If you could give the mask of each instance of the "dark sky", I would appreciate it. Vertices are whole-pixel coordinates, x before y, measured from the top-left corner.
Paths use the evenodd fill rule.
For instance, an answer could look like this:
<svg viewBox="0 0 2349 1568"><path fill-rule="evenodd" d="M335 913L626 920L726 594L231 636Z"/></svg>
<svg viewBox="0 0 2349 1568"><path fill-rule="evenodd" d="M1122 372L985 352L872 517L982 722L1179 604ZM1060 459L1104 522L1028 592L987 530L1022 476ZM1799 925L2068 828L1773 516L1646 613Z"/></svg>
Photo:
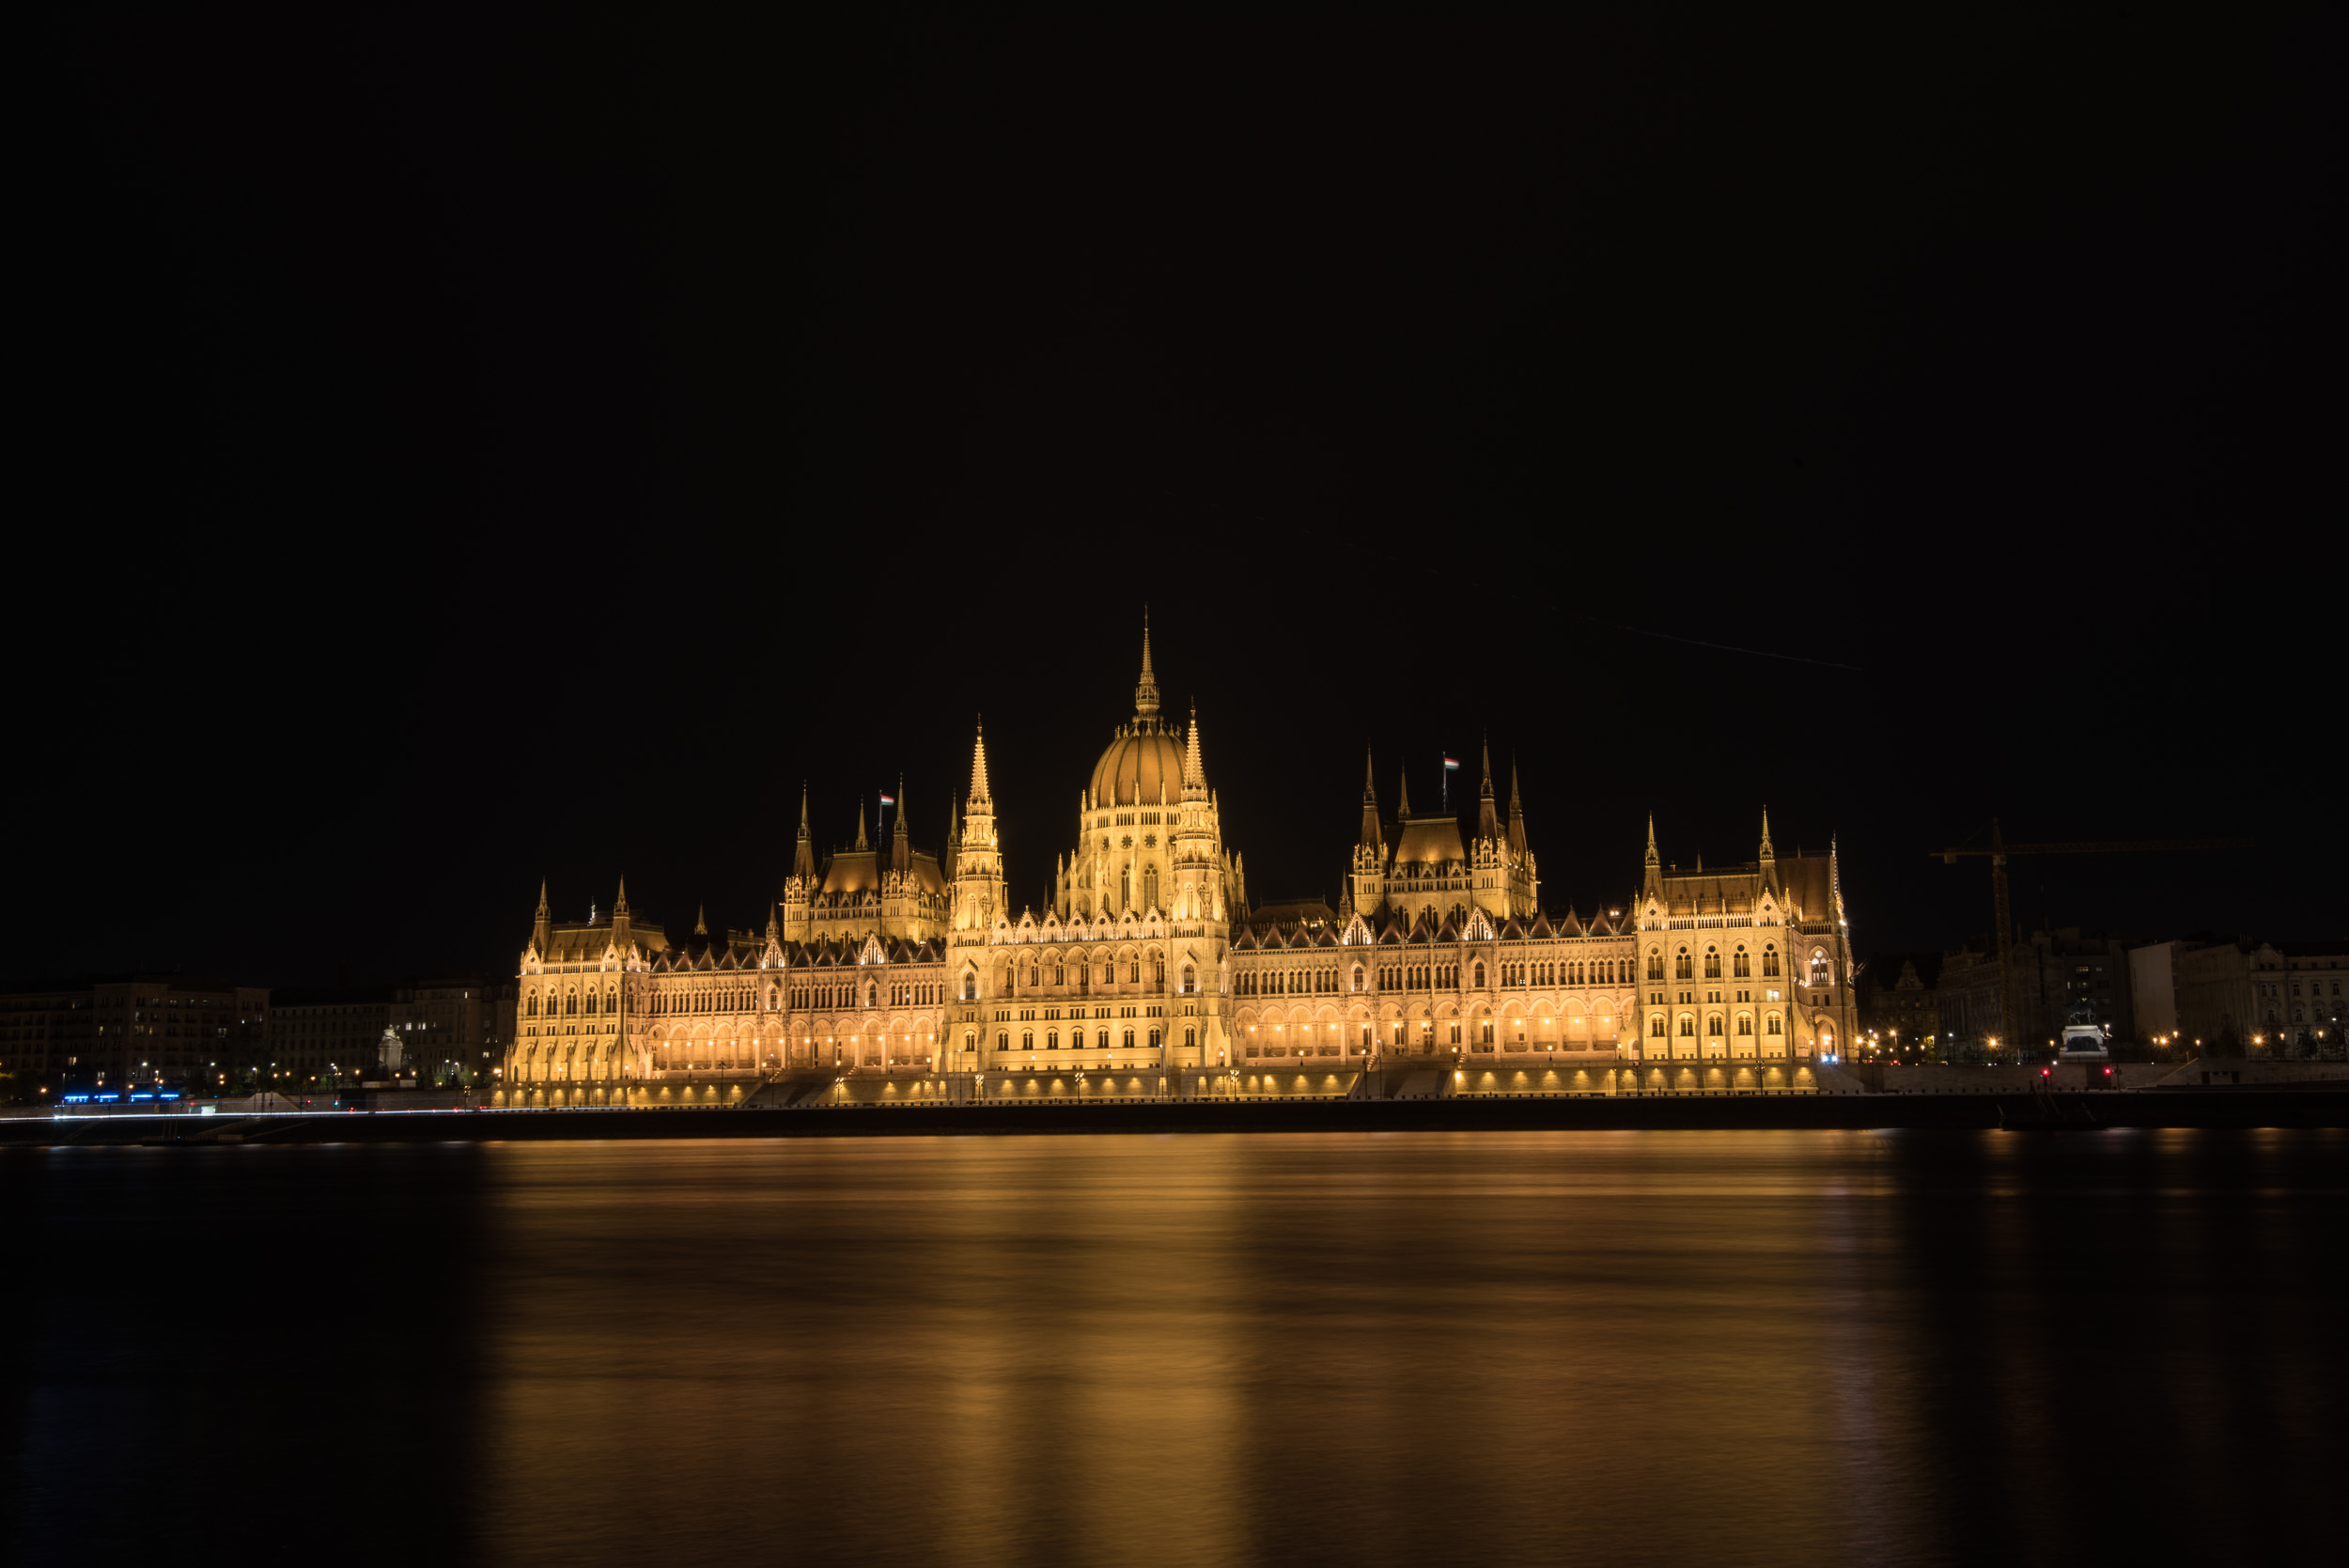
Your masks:
<svg viewBox="0 0 2349 1568"><path fill-rule="evenodd" d="M1258 899L1340 889L1368 743L1390 811L1398 768L1430 806L1442 751L1517 760L1548 902L1590 908L1633 885L1649 810L1669 860L1749 858L1766 802L1781 850L1839 839L1861 950L1942 947L1988 928L1987 874L1924 856L2000 816L2014 838L2251 835L2256 851L2046 861L2017 872L2017 916L2157 939L2203 928L2301 939L2342 934L2343 134L2339 8L2180 21L2111 7L1964 8L1819 24L1631 6L1612 20L1099 23L1090 30L875 16L858 31L545 11L62 8L19 44L33 85L16 209L20 481L10 531L8 970L25 975L168 964L280 985L512 963L543 874L568 915L627 877L640 917L757 925L787 863L802 779L827 841L903 771L919 842L939 843L983 711L1016 895L1040 899L1094 757L1128 709L1144 601L1170 699L1199 706L1210 774Z"/></svg>

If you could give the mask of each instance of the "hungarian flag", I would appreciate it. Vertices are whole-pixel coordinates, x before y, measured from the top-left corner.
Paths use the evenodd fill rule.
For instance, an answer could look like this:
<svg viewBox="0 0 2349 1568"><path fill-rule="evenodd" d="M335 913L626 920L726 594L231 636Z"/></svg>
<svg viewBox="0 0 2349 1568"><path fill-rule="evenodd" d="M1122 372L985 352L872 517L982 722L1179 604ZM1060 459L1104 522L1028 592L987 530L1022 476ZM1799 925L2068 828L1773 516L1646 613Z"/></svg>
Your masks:
<svg viewBox="0 0 2349 1568"><path fill-rule="evenodd" d="M879 799L881 806L893 806L896 803L894 797L886 793L880 793Z"/></svg>
<svg viewBox="0 0 2349 1568"><path fill-rule="evenodd" d="M1447 771L1455 771L1460 769L1461 764L1457 759L1445 755L1442 760L1443 768Z"/></svg>

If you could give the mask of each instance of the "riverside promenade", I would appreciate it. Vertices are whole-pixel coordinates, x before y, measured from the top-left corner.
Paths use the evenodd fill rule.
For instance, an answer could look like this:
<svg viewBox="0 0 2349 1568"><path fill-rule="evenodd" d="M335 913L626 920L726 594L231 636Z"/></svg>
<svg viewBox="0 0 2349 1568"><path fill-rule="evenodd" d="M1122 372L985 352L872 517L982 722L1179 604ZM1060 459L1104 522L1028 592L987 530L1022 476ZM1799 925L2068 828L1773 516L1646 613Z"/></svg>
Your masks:
<svg viewBox="0 0 2349 1568"><path fill-rule="evenodd" d="M2003 1130L2030 1135L2166 1128L2349 1127L2349 1086L2313 1083L2292 1087L2226 1086L2043 1093L1830 1094L1806 1095L1639 1095L1289 1101L1161 1101L852 1105L807 1108L492 1110L456 1109L282 1110L239 1115L18 1116L0 1118L0 1147L179 1146L363 1142L1007 1135L1593 1130Z"/></svg>

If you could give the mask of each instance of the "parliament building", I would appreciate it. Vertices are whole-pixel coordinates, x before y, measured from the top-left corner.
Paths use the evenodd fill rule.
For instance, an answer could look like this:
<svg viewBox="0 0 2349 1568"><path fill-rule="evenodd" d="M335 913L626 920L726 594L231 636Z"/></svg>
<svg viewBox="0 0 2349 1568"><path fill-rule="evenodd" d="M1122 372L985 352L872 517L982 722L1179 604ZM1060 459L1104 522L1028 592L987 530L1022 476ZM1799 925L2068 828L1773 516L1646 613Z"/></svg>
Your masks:
<svg viewBox="0 0 2349 1568"><path fill-rule="evenodd" d="M1504 815L1486 756L1472 836L1451 812L1416 815L1402 786L1390 820L1367 774L1343 902L1250 906L1243 857L1225 843L1195 711L1184 724L1164 716L1145 629L1132 718L1117 727L1081 792L1073 846L1056 859L1048 906L1013 908L999 850L984 733L973 738L968 795L940 854L911 846L900 788L894 834L875 844L860 812L854 846L817 859L803 793L795 858L761 931L695 929L681 939L630 915L624 880L608 913L557 923L542 894L518 977L520 1009L498 1097L515 1105L937 1103L942 1101L1805 1091L1854 1032L1852 970L1835 853L1778 856L1763 813L1754 861L1691 872L1662 862L1650 821L1641 879L1617 905L1546 911L1514 768Z"/></svg>

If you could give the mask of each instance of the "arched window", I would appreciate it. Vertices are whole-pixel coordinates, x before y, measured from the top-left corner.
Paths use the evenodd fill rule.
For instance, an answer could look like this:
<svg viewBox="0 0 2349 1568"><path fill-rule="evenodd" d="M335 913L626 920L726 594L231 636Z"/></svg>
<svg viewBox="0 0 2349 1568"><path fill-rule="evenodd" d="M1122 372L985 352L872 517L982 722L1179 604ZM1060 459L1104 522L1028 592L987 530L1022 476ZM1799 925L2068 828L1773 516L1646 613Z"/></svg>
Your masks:
<svg viewBox="0 0 2349 1568"><path fill-rule="evenodd" d="M1473 967L1473 985L1475 988L1484 988L1486 985L1486 969L1483 962L1479 961Z"/></svg>
<svg viewBox="0 0 2349 1568"><path fill-rule="evenodd" d="M1128 1028L1123 1031L1123 1044L1125 1048L1130 1049L1135 1046L1135 1032L1133 1029Z"/></svg>
<svg viewBox="0 0 2349 1568"><path fill-rule="evenodd" d="M527 1016L533 1017L537 1017L539 1012L539 1003L537 995L534 990L527 999Z"/></svg>
<svg viewBox="0 0 2349 1568"><path fill-rule="evenodd" d="M1159 874L1156 866L1145 868L1143 878L1143 905L1146 909L1156 909L1159 906Z"/></svg>
<svg viewBox="0 0 2349 1568"><path fill-rule="evenodd" d="M1665 977L1663 960L1660 951L1652 951L1648 957L1646 969L1647 978L1651 981L1661 982Z"/></svg>
<svg viewBox="0 0 2349 1568"><path fill-rule="evenodd" d="M964 1038L963 1048L966 1052L975 1051L975 1032L967 1031Z"/></svg>
<svg viewBox="0 0 2349 1568"><path fill-rule="evenodd" d="M1676 953L1674 977L1680 980L1688 980L1693 978L1693 957L1688 949L1683 947Z"/></svg>
<svg viewBox="0 0 2349 1568"><path fill-rule="evenodd" d="M1765 977L1778 977L1781 973L1779 957L1773 945L1766 945L1763 955L1763 973Z"/></svg>
<svg viewBox="0 0 2349 1568"><path fill-rule="evenodd" d="M1007 1051L1009 1048L1007 1032L999 1032L997 1047L999 1052Z"/></svg>
<svg viewBox="0 0 2349 1568"><path fill-rule="evenodd" d="M1352 990L1359 993L1364 989L1365 980L1365 974L1363 967L1359 964L1353 967L1351 973Z"/></svg>
<svg viewBox="0 0 2349 1568"><path fill-rule="evenodd" d="M1691 1037L1694 1033L1694 1020L1692 1017L1685 1015L1679 1020L1679 1034L1684 1037Z"/></svg>
<svg viewBox="0 0 2349 1568"><path fill-rule="evenodd" d="M1138 960L1130 960L1128 966L1129 971L1128 984L1140 984L1140 964Z"/></svg>
<svg viewBox="0 0 2349 1568"><path fill-rule="evenodd" d="M1196 975L1194 967L1187 962L1181 972L1181 990L1183 994L1193 994L1196 990Z"/></svg>
<svg viewBox="0 0 2349 1568"><path fill-rule="evenodd" d="M963 978L962 990L962 1000L967 1002L975 1001L975 973L967 970Z"/></svg>
<svg viewBox="0 0 2349 1568"><path fill-rule="evenodd" d="M1188 1049L1195 1048L1195 1027L1186 1027L1184 1048Z"/></svg>
<svg viewBox="0 0 2349 1568"><path fill-rule="evenodd" d="M1054 978L1053 985L1057 986L1066 985L1066 966L1057 964L1053 968Z"/></svg>
<svg viewBox="0 0 2349 1568"><path fill-rule="evenodd" d="M1667 1026L1665 1017L1659 1014L1652 1017L1650 1032L1651 1036L1660 1039L1667 1035Z"/></svg>
<svg viewBox="0 0 2349 1568"><path fill-rule="evenodd" d="M1781 1016L1773 1013L1767 1016L1766 1030L1766 1034L1773 1037L1781 1035L1782 1032Z"/></svg>
<svg viewBox="0 0 2349 1568"><path fill-rule="evenodd" d="M1721 977L1720 956L1717 949L1708 948L1704 955L1704 974L1706 979L1718 979Z"/></svg>
<svg viewBox="0 0 2349 1568"><path fill-rule="evenodd" d="M1814 949L1811 958L1811 975L1810 984L1814 986L1826 986L1831 984L1831 966L1824 949Z"/></svg>
<svg viewBox="0 0 2349 1568"><path fill-rule="evenodd" d="M598 1001L594 993L590 991L585 994L583 1007L583 1012L590 1017L596 1015L598 1008Z"/></svg>
<svg viewBox="0 0 2349 1568"><path fill-rule="evenodd" d="M1751 1036L1752 1031L1750 1015L1740 1014L1736 1021L1736 1033L1742 1037Z"/></svg>
<svg viewBox="0 0 2349 1568"><path fill-rule="evenodd" d="M1031 1052L1034 1048L1034 1035L1032 1031L1023 1031L1021 1044L1021 1050Z"/></svg>
<svg viewBox="0 0 2349 1568"><path fill-rule="evenodd" d="M1718 1038L1722 1036L1724 1032L1722 1016L1716 1014L1708 1016L1706 1032L1708 1036Z"/></svg>
<svg viewBox="0 0 2349 1568"><path fill-rule="evenodd" d="M1732 970L1734 978L1747 978L1750 976L1750 956L1741 945L1733 955Z"/></svg>
<svg viewBox="0 0 2349 1568"><path fill-rule="evenodd" d="M565 1010L567 1016L576 1015L578 1010L578 998L576 993L567 993L565 1000Z"/></svg>

